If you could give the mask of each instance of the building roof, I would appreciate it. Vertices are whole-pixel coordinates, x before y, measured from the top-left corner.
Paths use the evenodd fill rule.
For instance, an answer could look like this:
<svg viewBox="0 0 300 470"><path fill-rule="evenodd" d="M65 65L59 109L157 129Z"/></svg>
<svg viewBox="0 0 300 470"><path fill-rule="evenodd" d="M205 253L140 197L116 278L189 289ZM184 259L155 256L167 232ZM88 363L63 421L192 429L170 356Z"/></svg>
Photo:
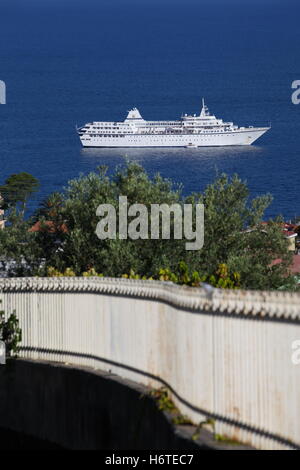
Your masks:
<svg viewBox="0 0 300 470"><path fill-rule="evenodd" d="M59 225L56 224L52 221L37 221L29 230L29 232L41 232L56 233L58 232L67 233L68 231L66 224L63 223Z"/></svg>
<svg viewBox="0 0 300 470"><path fill-rule="evenodd" d="M297 233L292 231L288 231L284 230L283 233L284 237L287 238L293 238L297 237L298 234Z"/></svg>
<svg viewBox="0 0 300 470"><path fill-rule="evenodd" d="M289 268L290 273L293 274L300 274L300 255L293 255L293 258L291 266ZM278 258L279 259L275 259L271 264L271 266L273 266L281 263L282 261L282 259Z"/></svg>

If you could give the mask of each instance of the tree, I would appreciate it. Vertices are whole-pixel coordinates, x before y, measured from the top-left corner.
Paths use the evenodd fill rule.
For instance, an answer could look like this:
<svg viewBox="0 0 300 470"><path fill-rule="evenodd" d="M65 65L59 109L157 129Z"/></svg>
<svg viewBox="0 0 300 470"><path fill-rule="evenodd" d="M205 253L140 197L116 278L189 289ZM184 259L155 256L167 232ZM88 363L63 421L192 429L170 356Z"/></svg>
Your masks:
<svg viewBox="0 0 300 470"><path fill-rule="evenodd" d="M24 216L28 200L33 193L38 190L39 186L38 180L30 174L24 173L14 174L7 178L4 185L0 186L0 191L1 197L0 202L3 209L7 211L5 218L7 223L5 229L0 230L0 252L1 250L0 263L1 267L5 272L15 276L29 275L36 271L40 266L42 255L42 251L39 244L35 244L35 238L34 234L29 233L30 223L24 220Z"/></svg>
<svg viewBox="0 0 300 470"><path fill-rule="evenodd" d="M3 209L13 209L17 214L17 209L19 205L19 215L22 220L25 213L27 202L30 196L39 189L39 181L35 177L30 174L25 172L22 172L18 174L13 174L7 178L4 185L0 186L0 193L3 200Z"/></svg>
<svg viewBox="0 0 300 470"><path fill-rule="evenodd" d="M7 356L17 356L19 349L19 344L22 340L22 331L19 325L19 321L15 312L14 312L7 316L8 318L6 319L5 311L0 309L0 340L5 343L6 353Z"/></svg>
<svg viewBox="0 0 300 470"><path fill-rule="evenodd" d="M10 223L2 230L0 230L0 266L2 271L11 276L16 276L18 277L34 275L38 273L44 258L44 252L41 244L36 242L36 233L29 232L30 224L28 221L20 221L16 223Z"/></svg>
<svg viewBox="0 0 300 470"><path fill-rule="evenodd" d="M282 220L271 221L267 224L262 225L261 222L266 209L272 201L272 196L268 194L249 201L249 191L247 185L236 174L231 178L223 174L217 177L215 181L207 186L203 194L196 194L186 198L190 203L202 202L205 207L205 243L203 249L198 253L197 263L202 266L209 267L217 266L222 263L226 263L231 271L237 271L241 277L241 285L246 288L259 289L268 289L280 287L285 282L288 275L288 268L291 263L291 254L282 233ZM274 265L272 264L275 259L281 259L281 263Z"/></svg>
<svg viewBox="0 0 300 470"><path fill-rule="evenodd" d="M150 274L154 270L158 270L162 264L171 262L175 245L177 246L178 257L184 250L184 243L180 241L157 240L153 242L148 240L106 240L100 241L96 235L95 230L99 219L96 215L96 210L99 205L105 203L112 203L118 214L118 195L127 195L129 205L137 202L144 203L149 207L151 203L171 203L180 201L180 187L175 187L170 181L162 179L158 174L152 181L140 166L136 164L130 164L124 168L118 168L111 178L106 175L107 168L99 167L98 172L70 181L65 193L63 203L55 217L65 221L68 230L67 233L57 233L56 244L63 248L63 252L53 254L53 246L49 248L49 259L47 256L47 264L63 270L67 267L71 267L78 274L92 267L109 275L118 276L132 269L136 271ZM50 213L48 217L43 210L43 215L48 220L54 220ZM43 242L45 235L41 233L38 238ZM175 267L176 261L170 265Z"/></svg>
<svg viewBox="0 0 300 470"><path fill-rule="evenodd" d="M196 271L208 276L213 275L221 264L226 264L230 272L239 272L241 286L247 288L271 289L280 287L286 281L291 257L282 233L280 222L276 221L262 226L261 222L265 210L272 200L271 195L261 196L249 201L249 192L246 184L236 176L218 175L215 181L207 186L203 193L195 193L185 198L182 194L182 188L158 175L151 179L142 167L133 162L122 168L118 168L112 176L108 177L105 168L99 168L98 172L70 181L65 192L55 199L57 203L54 211L50 199L36 216L55 222L57 228L63 220L67 228L66 232L57 230L54 237L48 233L38 233L36 240L40 250L45 253L46 262L45 267L52 266L62 271L69 267L78 275L91 268L104 275L119 276L132 270L148 277L158 273L162 267L176 272L179 261L184 261L191 272ZM99 204L110 203L118 210L118 199L119 195L127 195L129 205L137 202L142 203L149 207L151 203L162 204L204 203L205 209L205 243L203 249L197 252L185 250L185 240L99 240L94 232L99 220L95 213ZM281 258L281 263L273 265L273 260Z"/></svg>

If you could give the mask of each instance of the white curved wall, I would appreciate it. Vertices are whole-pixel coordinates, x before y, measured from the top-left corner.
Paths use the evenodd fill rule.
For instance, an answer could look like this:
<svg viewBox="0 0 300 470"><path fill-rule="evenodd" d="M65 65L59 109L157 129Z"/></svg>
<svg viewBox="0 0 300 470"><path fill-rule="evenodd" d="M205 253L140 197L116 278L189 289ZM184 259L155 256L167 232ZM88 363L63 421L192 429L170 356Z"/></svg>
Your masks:
<svg viewBox="0 0 300 470"><path fill-rule="evenodd" d="M1 303L7 314L16 309L23 331L22 356L34 359L65 362L102 369L153 387L161 386L165 381L174 393L174 398L180 409L197 424L211 414L216 417L216 433L227 435L260 448L286 448L300 445L300 367L291 363L292 342L300 338L300 295L281 292L227 291L214 290L210 296L202 289L175 286L170 283L101 278L24 278L0 280Z"/></svg>

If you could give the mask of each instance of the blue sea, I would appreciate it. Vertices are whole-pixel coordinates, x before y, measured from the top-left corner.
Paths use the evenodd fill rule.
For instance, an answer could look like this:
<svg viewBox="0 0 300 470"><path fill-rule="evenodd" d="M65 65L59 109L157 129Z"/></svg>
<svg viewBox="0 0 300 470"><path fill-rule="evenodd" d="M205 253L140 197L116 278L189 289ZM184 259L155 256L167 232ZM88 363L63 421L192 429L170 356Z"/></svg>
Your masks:
<svg viewBox="0 0 300 470"><path fill-rule="evenodd" d="M248 182L252 197L271 192L275 198L266 215L272 217L281 213L288 219L300 214L300 107L291 103L291 83L300 78L300 53L299 4L287 1L213 0L208 1L176 0L147 1L43 0L0 0L0 79L5 81L7 88L7 105L0 105L0 136L1 184L9 174L24 171L30 172L40 180L42 188L31 203L31 212L49 193L62 189L70 179L93 170L100 165L108 165L110 172L126 158L139 161L151 175L157 172L184 185L184 192L201 191L214 179L216 172L237 173ZM252 147L177 149L82 149L74 127L95 120L123 120L131 107L137 106L145 119L176 119L183 113L199 113L202 97L216 116L240 125L267 125L272 121L272 129Z"/></svg>

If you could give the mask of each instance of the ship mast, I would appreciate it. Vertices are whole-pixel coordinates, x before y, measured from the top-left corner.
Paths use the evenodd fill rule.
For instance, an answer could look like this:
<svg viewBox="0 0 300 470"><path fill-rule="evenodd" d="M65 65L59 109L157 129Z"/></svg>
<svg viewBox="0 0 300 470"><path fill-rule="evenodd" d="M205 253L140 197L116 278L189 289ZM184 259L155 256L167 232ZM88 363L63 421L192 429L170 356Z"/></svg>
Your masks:
<svg viewBox="0 0 300 470"><path fill-rule="evenodd" d="M205 104L204 98L202 98L202 109L200 115L200 117L205 117L206 115L206 110L207 108Z"/></svg>

